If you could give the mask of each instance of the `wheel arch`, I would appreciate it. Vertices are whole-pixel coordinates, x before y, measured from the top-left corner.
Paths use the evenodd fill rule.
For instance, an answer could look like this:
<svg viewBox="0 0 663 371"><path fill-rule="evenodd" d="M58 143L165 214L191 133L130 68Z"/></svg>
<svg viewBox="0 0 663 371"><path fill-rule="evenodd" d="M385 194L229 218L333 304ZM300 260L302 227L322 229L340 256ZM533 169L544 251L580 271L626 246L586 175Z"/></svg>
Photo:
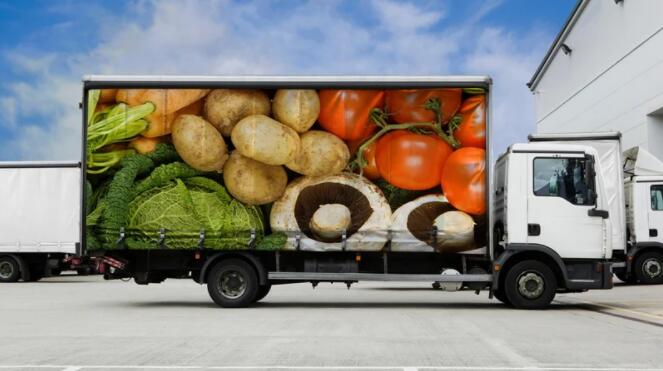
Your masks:
<svg viewBox="0 0 663 371"><path fill-rule="evenodd" d="M207 283L208 276L212 266L220 261L233 258L243 260L252 266L256 271L260 285L264 285L267 284L267 273L262 263L259 258L252 254L247 252L219 252L207 258L201 269L199 277L199 283L203 284Z"/></svg>
<svg viewBox="0 0 663 371"><path fill-rule="evenodd" d="M649 252L658 252L663 254L663 243L657 242L641 242L635 244L628 252L626 257L628 264L627 274L632 272L633 265L638 257L644 253Z"/></svg>
<svg viewBox="0 0 663 371"><path fill-rule="evenodd" d="M508 270L516 264L525 260L536 260L547 264L552 269L557 281L558 287L563 288L567 288L568 278L565 265L560 256L553 250L546 246L535 244L509 244L505 250L495 261L494 266L499 265L500 269L496 272L494 270L493 287L493 291L502 287Z"/></svg>

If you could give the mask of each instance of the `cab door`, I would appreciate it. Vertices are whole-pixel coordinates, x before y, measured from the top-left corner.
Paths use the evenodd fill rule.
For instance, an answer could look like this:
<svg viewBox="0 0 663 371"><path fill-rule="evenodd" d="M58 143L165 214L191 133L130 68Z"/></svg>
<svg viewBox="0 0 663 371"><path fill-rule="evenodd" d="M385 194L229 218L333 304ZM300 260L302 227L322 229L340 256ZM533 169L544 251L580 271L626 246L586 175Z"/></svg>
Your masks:
<svg viewBox="0 0 663 371"><path fill-rule="evenodd" d="M649 191L650 203L647 203L648 207L648 230L649 241L654 242L663 242L663 184L651 184Z"/></svg>
<svg viewBox="0 0 663 371"><path fill-rule="evenodd" d="M529 177L528 196L528 243L542 245L552 249L564 258L602 258L606 256L606 230L603 219L608 217L607 212L600 212L596 216L597 204L593 157L580 154L529 154L528 173Z"/></svg>

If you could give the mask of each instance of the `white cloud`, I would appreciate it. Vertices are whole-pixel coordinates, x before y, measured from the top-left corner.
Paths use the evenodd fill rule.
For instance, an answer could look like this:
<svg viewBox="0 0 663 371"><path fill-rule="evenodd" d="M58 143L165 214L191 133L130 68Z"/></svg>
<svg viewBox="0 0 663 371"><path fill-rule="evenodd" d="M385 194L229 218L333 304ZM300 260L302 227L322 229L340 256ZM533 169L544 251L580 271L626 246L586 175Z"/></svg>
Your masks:
<svg viewBox="0 0 663 371"><path fill-rule="evenodd" d="M534 131L534 109L531 95L525 84L536 67L547 43L547 37L538 31L519 38L514 34L501 29L493 28L486 28L480 32L475 50L466 57L466 66L469 71L488 74L493 78L493 129L495 141L493 147L498 152L503 150L510 144L526 140L526 136Z"/></svg>
<svg viewBox="0 0 663 371"><path fill-rule="evenodd" d="M533 120L531 98L524 84L541 54L532 36L521 37L499 29L481 27L481 18L497 5L499 1L486 2L468 21L446 25L448 14L437 4L436 10L420 3L400 3L377 0L368 4L375 19L368 23L348 17L334 1L309 1L285 11L280 4L270 8L266 3L248 4L224 0L182 1L155 1L143 0L130 5L133 18L99 17L100 43L92 50L71 54L25 55L11 52L10 60L16 67L32 75L31 82L9 84L9 96L0 97L1 107L16 107L1 117L16 118L11 123L30 117L12 144L16 157L24 159L77 159L80 155L80 134L81 114L77 107L81 94L80 77L85 74L340 74L437 74L470 72L493 75L495 82L495 129L499 148L516 137L514 129L527 132Z"/></svg>
<svg viewBox="0 0 663 371"><path fill-rule="evenodd" d="M17 118L17 100L13 97L2 97L0 100L0 125L8 128L12 128L16 126Z"/></svg>
<svg viewBox="0 0 663 371"><path fill-rule="evenodd" d="M439 22L445 15L444 11L437 10L425 9L417 6L411 3L398 2L389 0L374 0L373 4L376 9L379 16L384 22L389 25L393 32L414 31L427 28L432 26Z"/></svg>

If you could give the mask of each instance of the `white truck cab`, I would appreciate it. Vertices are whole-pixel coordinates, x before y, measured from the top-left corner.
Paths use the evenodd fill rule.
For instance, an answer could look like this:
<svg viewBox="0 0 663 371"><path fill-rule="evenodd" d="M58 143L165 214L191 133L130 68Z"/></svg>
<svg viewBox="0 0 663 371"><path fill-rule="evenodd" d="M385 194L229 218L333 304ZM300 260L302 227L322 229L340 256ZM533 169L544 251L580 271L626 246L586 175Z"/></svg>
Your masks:
<svg viewBox="0 0 663 371"><path fill-rule="evenodd" d="M537 261L546 262L549 267L553 267L558 278L557 291L577 291L612 287L611 272L609 261L612 255L612 217L607 208L609 203L598 151L590 146L550 143L513 144L496 162L494 175L494 252L496 256L496 270L501 262L509 262L513 255L526 254ZM533 296L545 288L541 287L547 280L541 266L533 265L531 269L525 270L517 279L517 286L524 297ZM499 299L501 287L509 287L509 282L500 282L494 292Z"/></svg>
<svg viewBox="0 0 663 371"><path fill-rule="evenodd" d="M663 163L644 149L637 146L624 152L624 182L626 213L626 227L628 239L628 250L626 256L626 270L617 273L619 278L630 283L638 282L648 284L658 284L663 283Z"/></svg>

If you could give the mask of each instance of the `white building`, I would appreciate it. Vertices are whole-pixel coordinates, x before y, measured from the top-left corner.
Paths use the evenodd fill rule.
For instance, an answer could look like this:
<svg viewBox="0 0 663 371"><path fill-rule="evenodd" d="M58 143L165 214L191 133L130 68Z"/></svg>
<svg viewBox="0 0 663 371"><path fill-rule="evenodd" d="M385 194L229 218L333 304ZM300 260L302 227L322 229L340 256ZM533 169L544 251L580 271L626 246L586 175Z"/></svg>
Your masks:
<svg viewBox="0 0 663 371"><path fill-rule="evenodd" d="M663 0L580 0L535 73L528 85L534 94L537 128L539 133L606 131L615 130L623 133L623 149L641 145L663 161Z"/></svg>

